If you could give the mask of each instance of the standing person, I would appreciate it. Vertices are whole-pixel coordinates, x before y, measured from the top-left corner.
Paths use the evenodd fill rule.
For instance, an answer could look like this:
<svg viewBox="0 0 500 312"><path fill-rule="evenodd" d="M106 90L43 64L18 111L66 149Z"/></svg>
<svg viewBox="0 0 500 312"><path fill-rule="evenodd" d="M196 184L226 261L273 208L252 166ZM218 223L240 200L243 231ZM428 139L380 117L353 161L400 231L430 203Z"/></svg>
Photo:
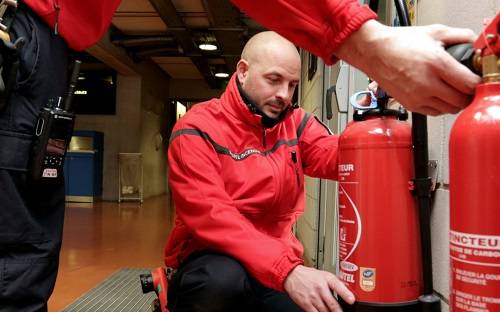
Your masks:
<svg viewBox="0 0 500 312"><path fill-rule="evenodd" d="M24 312L39 311L47 311L47 301L53 289L57 274L64 216L64 180L60 179L51 183L31 181L27 172L28 162L37 116L49 99L64 96L67 89L67 72L68 68L67 53L68 47L77 50L83 50L96 42L107 29L120 0L95 0L83 1L55 0L51 1L26 0L19 3L16 15L10 7L2 22L10 26L8 33L12 42L23 36L26 44L20 49L20 65L8 100L0 103L0 207L0 312L20 311ZM8 83L8 76L3 72L4 82ZM3 64L5 68L10 64Z"/></svg>

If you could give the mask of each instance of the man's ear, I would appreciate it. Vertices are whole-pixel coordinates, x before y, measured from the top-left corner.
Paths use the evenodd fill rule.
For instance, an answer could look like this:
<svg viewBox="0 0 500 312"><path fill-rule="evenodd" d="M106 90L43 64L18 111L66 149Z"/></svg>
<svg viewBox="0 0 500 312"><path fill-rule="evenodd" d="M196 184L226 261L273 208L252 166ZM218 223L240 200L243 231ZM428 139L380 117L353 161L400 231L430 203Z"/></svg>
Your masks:
<svg viewBox="0 0 500 312"><path fill-rule="evenodd" d="M237 62L236 71L239 83L242 85L244 84L246 79L248 76L248 70L249 66L247 61L243 59L240 59L238 63Z"/></svg>

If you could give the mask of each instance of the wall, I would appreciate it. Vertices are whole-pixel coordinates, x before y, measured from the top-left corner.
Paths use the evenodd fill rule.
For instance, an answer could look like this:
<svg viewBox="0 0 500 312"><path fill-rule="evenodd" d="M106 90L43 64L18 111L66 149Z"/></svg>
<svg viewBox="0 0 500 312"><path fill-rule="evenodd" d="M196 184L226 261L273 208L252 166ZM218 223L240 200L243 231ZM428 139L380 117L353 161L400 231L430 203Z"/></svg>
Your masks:
<svg viewBox="0 0 500 312"><path fill-rule="evenodd" d="M166 179L167 170L166 147L165 143L168 139L164 130L167 122L166 113L164 109L166 103L171 103L166 99L159 99L153 95L147 86L143 86L142 94L141 125L141 130L140 151L143 155L144 189L144 197L148 197L165 193L167 188Z"/></svg>
<svg viewBox="0 0 500 312"><path fill-rule="evenodd" d="M165 143L156 135L165 133L166 119L165 103L168 98L157 91L168 89L148 79L144 79L138 75L130 76L118 75L117 80L116 114L107 116L103 115L77 115L75 129L92 130L104 132L104 158L103 181L103 200L118 200L118 156L120 152L143 153L144 187L144 198L151 196L166 193L166 158ZM161 83L168 84L166 79Z"/></svg>
<svg viewBox="0 0 500 312"><path fill-rule="evenodd" d="M306 198L306 209L304 214L298 221L296 227L296 236L300 239L304 246L304 258L307 264L314 266L317 262L317 254L318 234L319 224L318 220L319 208L319 191L320 185L319 179L307 177L305 178ZM323 69L322 61L318 59L317 71L310 81L308 78L308 52L302 51L301 56L302 62L301 85L300 83L299 100L300 106L307 111L321 117L321 112L323 85Z"/></svg>
<svg viewBox="0 0 500 312"><path fill-rule="evenodd" d="M136 117L140 115L141 91L141 80L139 76L127 76L117 75L116 115L77 115L75 129L100 131L104 133L104 155L103 178L103 193L102 198L105 200L116 200L118 197L118 152L137 152L138 145L140 141L140 120Z"/></svg>
<svg viewBox="0 0 500 312"><path fill-rule="evenodd" d="M440 185L436 192L432 209L432 240L434 287L444 300L442 305L444 311L448 311L449 285L449 251L448 247L449 215L449 185L448 152L449 134L456 117L455 115L447 115L440 117L428 117L429 147L429 159L438 161L438 181ZM445 1L419 0L417 8L417 25L424 25L438 23L458 27L472 28L478 35L483 28L482 20L486 17L492 17L500 10L500 0L477 0L473 2L464 0L449 0Z"/></svg>

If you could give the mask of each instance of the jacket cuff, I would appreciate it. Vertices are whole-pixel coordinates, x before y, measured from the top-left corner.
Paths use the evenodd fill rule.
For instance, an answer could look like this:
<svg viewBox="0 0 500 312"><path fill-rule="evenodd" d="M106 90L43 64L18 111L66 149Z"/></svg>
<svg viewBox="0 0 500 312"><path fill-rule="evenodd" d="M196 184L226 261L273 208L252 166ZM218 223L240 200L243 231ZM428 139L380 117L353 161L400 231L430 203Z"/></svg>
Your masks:
<svg viewBox="0 0 500 312"><path fill-rule="evenodd" d="M289 273L298 265L303 264L303 260L299 258L295 258L291 259L289 255L284 255L274 266L274 270L275 274L273 280L271 281L273 289L280 291L284 291L284 283Z"/></svg>
<svg viewBox="0 0 500 312"><path fill-rule="evenodd" d="M369 20L377 18L377 14L370 9L366 4L360 7L352 7L347 11L351 11L350 14L344 15L344 18L348 17L348 20L343 23L341 28L339 27L340 21L336 20L330 21L325 32L327 38L333 38L333 40L326 40L324 51L328 51L328 55L324 58L325 64L330 65L338 61L338 59L333 53L355 32L366 22Z"/></svg>

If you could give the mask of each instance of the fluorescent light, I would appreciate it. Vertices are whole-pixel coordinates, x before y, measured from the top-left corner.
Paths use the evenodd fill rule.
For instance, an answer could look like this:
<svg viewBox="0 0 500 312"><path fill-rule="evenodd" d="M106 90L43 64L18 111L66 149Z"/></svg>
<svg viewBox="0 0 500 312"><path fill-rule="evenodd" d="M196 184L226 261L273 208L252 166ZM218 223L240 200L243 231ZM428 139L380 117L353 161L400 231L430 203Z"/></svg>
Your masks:
<svg viewBox="0 0 500 312"><path fill-rule="evenodd" d="M215 73L215 76L219 78L225 78L229 77L229 74L224 72L219 72Z"/></svg>
<svg viewBox="0 0 500 312"><path fill-rule="evenodd" d="M200 44L198 47L202 50L208 51L212 51L217 50L217 46L213 44Z"/></svg>

